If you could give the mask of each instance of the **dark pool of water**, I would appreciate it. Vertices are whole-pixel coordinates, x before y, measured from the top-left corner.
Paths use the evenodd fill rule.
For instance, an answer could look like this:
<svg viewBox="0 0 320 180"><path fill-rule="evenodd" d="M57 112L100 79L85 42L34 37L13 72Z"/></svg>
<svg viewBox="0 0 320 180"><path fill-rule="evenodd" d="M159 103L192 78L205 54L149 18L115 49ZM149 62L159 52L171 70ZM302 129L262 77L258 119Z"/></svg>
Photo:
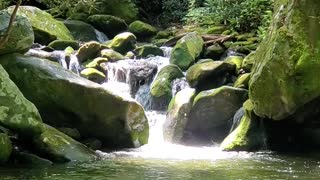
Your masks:
<svg viewBox="0 0 320 180"><path fill-rule="evenodd" d="M59 180L64 179L73 180L86 179L90 180L111 179L123 180L164 179L211 179L215 180L232 179L244 179L242 180L254 179L320 179L320 156L315 154L299 155L282 155L271 153L249 153L224 159L208 160L178 160L152 159L147 159L140 157L135 157L129 156L123 157L110 157L103 160L90 163L81 163L83 164L72 163L61 165L57 165L42 167L0 167L0 180L25 179L42 179Z"/></svg>

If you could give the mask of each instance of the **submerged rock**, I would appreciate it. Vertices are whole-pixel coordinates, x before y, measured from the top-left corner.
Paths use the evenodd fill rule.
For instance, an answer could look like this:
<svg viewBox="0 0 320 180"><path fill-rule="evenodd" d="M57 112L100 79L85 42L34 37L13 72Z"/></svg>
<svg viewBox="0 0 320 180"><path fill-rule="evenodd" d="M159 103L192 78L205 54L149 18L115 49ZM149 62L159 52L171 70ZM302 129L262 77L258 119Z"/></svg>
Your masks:
<svg viewBox="0 0 320 180"><path fill-rule="evenodd" d="M199 35L195 32L188 34L179 40L173 49L170 58L170 63L176 65L184 71L188 69L195 61L202 51L204 42L201 36Z"/></svg>
<svg viewBox="0 0 320 180"><path fill-rule="evenodd" d="M145 40L149 39L157 34L157 29L149 24L146 23L141 21L134 21L129 25L129 29L128 30L135 35L138 39L139 40Z"/></svg>
<svg viewBox="0 0 320 180"><path fill-rule="evenodd" d="M54 63L47 60L33 57L28 57L15 54L13 55L3 56L0 61L4 65L10 76L27 98L33 102L38 108L45 122L51 125L58 127L64 126L78 129L83 138L96 138L102 141L104 147L116 147L120 148L131 147L137 147L147 143L148 139L148 123L143 108L136 102L132 99L128 99L121 97L97 84L82 78Z"/></svg>
<svg viewBox="0 0 320 180"><path fill-rule="evenodd" d="M254 113L253 110L253 106L250 100L249 100L245 102L243 106L245 111L245 115L241 118L241 121L238 127L230 134L225 138L221 145L221 148L226 151L248 151L257 150L264 146L266 140L265 137L264 128L263 130L261 126L262 122L259 119Z"/></svg>
<svg viewBox="0 0 320 180"><path fill-rule="evenodd" d="M52 41L57 39L62 40L73 40L73 38L70 32L65 25L61 22L57 20L56 20L48 13L39 9L39 8L31 6L20 6L18 11L18 15L21 15L25 17L31 22L34 32L35 38L35 42L37 42L41 44L47 44ZM15 6L11 6L7 11L12 12Z"/></svg>
<svg viewBox="0 0 320 180"><path fill-rule="evenodd" d="M34 34L31 25L28 20L24 17L20 16L16 16L15 20L13 24L11 33L9 35L7 42L3 44L0 48L0 55L17 52L22 53L24 53L28 51L31 47L33 43L34 39ZM0 11L0 32L1 38L2 40L2 36L6 33L9 23L11 15L7 12L5 11Z"/></svg>
<svg viewBox="0 0 320 180"><path fill-rule="evenodd" d="M177 143L181 143L183 136L186 124L187 123L190 111L191 110L194 97L196 94L195 90L190 88L186 88L178 92L171 101L169 105L166 120L163 126L163 131L164 139L171 142Z"/></svg>
<svg viewBox="0 0 320 180"><path fill-rule="evenodd" d="M137 40L134 34L133 34L129 32L125 32L120 34L119 34L112 39L112 40L107 46L122 54L126 54L127 52L132 50L135 49L136 44Z"/></svg>
<svg viewBox="0 0 320 180"><path fill-rule="evenodd" d="M151 96L153 99L154 108L153 106L152 109L159 110L163 110L167 109L167 107L172 97L172 87L171 82L176 79L179 78L184 77L183 73L179 67L175 65L168 65L164 67L163 67L160 71L151 85L151 91L150 89Z"/></svg>
<svg viewBox="0 0 320 180"><path fill-rule="evenodd" d="M185 129L184 140L188 143L194 141L202 142L207 142L213 141L218 142L227 135L230 126L228 125L229 121L233 117L236 112L248 98L248 94L247 90L235 88L227 86L223 86L216 89L205 91L200 92L194 99L193 105L189 115L189 119L186 125Z"/></svg>
<svg viewBox="0 0 320 180"><path fill-rule="evenodd" d="M120 18L114 16L108 15L93 15L89 17L88 17L87 21L96 28L104 33L109 37L112 38L116 35L122 32L127 30L128 27L124 20Z"/></svg>
<svg viewBox="0 0 320 180"><path fill-rule="evenodd" d="M206 90L216 88L221 86L227 83L229 78L230 78L230 75L234 72L235 66L225 62L221 61L213 61L209 60L208 62L198 63L190 67L187 72L186 77L190 87L196 88L198 90Z"/></svg>

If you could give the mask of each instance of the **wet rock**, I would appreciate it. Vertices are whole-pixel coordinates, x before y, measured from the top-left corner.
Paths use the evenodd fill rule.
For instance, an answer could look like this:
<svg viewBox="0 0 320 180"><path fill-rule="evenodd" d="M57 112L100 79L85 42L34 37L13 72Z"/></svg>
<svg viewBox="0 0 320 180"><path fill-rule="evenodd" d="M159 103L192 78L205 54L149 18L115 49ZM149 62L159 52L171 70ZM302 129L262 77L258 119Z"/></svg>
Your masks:
<svg viewBox="0 0 320 180"><path fill-rule="evenodd" d="M224 53L225 52L225 48L218 44L214 44L210 46L205 49L204 56L206 58L210 58L215 60L219 60Z"/></svg>
<svg viewBox="0 0 320 180"><path fill-rule="evenodd" d="M74 49L79 49L79 42L71 40L56 40L52 41L52 42L48 44L48 48L49 47L55 50L64 50L68 47L70 46L71 47Z"/></svg>
<svg viewBox="0 0 320 180"><path fill-rule="evenodd" d="M124 32L124 33L119 34L113 38L111 42L107 44L107 46L122 54L126 54L127 52L132 50L135 49L136 44L135 46L137 40L134 34L128 32Z"/></svg>
<svg viewBox="0 0 320 180"><path fill-rule="evenodd" d="M111 49L104 49L100 51L98 55L99 56L105 58L107 58L110 62L114 62L116 61L125 59L125 57L121 54Z"/></svg>
<svg viewBox="0 0 320 180"><path fill-rule="evenodd" d="M86 78L92 81L100 84L104 82L105 80L106 82L106 77L104 73L94 68L86 68L84 69L80 72L80 74L81 76Z"/></svg>
<svg viewBox="0 0 320 180"><path fill-rule="evenodd" d="M87 21L96 28L104 33L109 37L112 38L116 35L122 32L127 30L128 27L124 20L120 18L114 16L108 15L93 15L88 17Z"/></svg>
<svg viewBox="0 0 320 180"><path fill-rule="evenodd" d="M145 45L141 46L135 49L135 50L137 53L137 57L142 58L144 58L152 56L164 56L164 54L162 50L158 47L153 45Z"/></svg>
<svg viewBox="0 0 320 180"><path fill-rule="evenodd" d="M86 43L80 47L76 55L80 63L84 62L88 60L96 58L99 52L103 47L100 43L93 41Z"/></svg>

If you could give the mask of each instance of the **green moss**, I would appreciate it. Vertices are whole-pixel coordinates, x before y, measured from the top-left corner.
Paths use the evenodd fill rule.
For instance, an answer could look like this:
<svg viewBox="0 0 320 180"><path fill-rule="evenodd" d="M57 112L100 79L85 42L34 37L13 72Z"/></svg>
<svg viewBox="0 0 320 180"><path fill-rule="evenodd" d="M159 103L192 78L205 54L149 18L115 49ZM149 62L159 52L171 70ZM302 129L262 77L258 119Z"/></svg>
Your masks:
<svg viewBox="0 0 320 180"><path fill-rule="evenodd" d="M12 152L12 148L13 149L11 141L9 137L7 137L9 136L3 133L0 133L0 150L1 148L0 153L0 164L6 163L8 160Z"/></svg>
<svg viewBox="0 0 320 180"><path fill-rule="evenodd" d="M216 26L212 27L207 30L207 34L220 34L224 32L226 29L227 31L227 27L225 26Z"/></svg>
<svg viewBox="0 0 320 180"><path fill-rule="evenodd" d="M236 67L235 71L237 72L235 73L238 73L242 67L243 57L239 56L230 56L226 58L225 61L226 62L231 64L235 66Z"/></svg>
<svg viewBox="0 0 320 180"><path fill-rule="evenodd" d="M104 82L106 79L106 78L105 74L94 68L87 68L83 70L80 73L81 76L86 78L90 80L95 82L100 83Z"/></svg>
<svg viewBox="0 0 320 180"><path fill-rule="evenodd" d="M234 87L239 88L249 89L248 88L249 81L250 79L251 73L248 73L240 75L234 84Z"/></svg>
<svg viewBox="0 0 320 180"><path fill-rule="evenodd" d="M153 36L155 36L157 32L157 29L149 24L145 23L141 21L135 21L129 25L129 31L135 35L138 39L139 40L145 40L152 37Z"/></svg>
<svg viewBox="0 0 320 180"><path fill-rule="evenodd" d="M68 47L70 46L71 47L74 49L79 49L79 43L77 41L71 40L55 40L48 44L48 47L53 48L55 50L64 50Z"/></svg>
<svg viewBox="0 0 320 180"><path fill-rule="evenodd" d="M140 57L145 58L151 56L162 56L164 55L162 50L158 47L153 45L144 45L139 47L138 47L134 50L137 52L137 56Z"/></svg>
<svg viewBox="0 0 320 180"><path fill-rule="evenodd" d="M129 32L125 32L120 34L119 34L113 38L113 40L109 43L106 45L110 48L113 49L118 52L122 54L124 54L131 50L135 49L136 40L137 40L135 35Z"/></svg>
<svg viewBox="0 0 320 180"><path fill-rule="evenodd" d="M107 58L109 61L114 62L116 61L125 59L125 57L119 53L111 49L104 49L100 51L99 54L100 57Z"/></svg>
<svg viewBox="0 0 320 180"><path fill-rule="evenodd" d="M101 63L104 63L109 61L108 58L98 57L91 61L90 60L85 62L83 65L87 68L94 68L98 69Z"/></svg>
<svg viewBox="0 0 320 180"><path fill-rule="evenodd" d="M98 54L101 49L103 48L101 44L97 42L93 41L92 41L84 44L80 47L76 55L80 63L84 62L90 59L94 59Z"/></svg>
<svg viewBox="0 0 320 180"><path fill-rule="evenodd" d="M253 65L255 64L256 58L254 54L256 53L254 52L252 52L243 59L241 67L245 72L251 72Z"/></svg>

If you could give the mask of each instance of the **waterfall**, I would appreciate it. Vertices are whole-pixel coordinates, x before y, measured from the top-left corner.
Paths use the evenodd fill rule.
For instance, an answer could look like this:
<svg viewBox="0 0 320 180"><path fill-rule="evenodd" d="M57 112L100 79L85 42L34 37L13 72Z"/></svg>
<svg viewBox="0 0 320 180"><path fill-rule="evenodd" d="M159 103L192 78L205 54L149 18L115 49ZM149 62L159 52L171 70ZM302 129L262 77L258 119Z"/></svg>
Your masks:
<svg viewBox="0 0 320 180"><path fill-rule="evenodd" d="M97 40L101 43L103 43L109 40L107 36L103 33L95 29L95 32Z"/></svg>

